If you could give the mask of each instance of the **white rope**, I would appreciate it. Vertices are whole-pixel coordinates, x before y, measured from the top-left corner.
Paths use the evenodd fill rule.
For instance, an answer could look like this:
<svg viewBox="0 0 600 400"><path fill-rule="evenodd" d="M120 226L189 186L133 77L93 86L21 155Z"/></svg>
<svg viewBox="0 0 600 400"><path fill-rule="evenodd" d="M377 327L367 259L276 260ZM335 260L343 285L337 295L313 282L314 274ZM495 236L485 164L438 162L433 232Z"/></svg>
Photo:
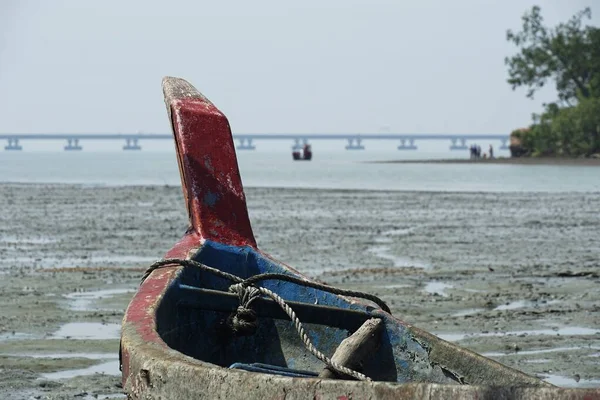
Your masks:
<svg viewBox="0 0 600 400"><path fill-rule="evenodd" d="M362 381L372 381L370 378L363 374L336 363L315 348L305 331L300 320L292 309L280 296L266 288L258 287L257 289L263 294L273 299L286 313L294 323L297 331L306 348L316 357L338 373L348 375ZM241 284L231 285L236 286ZM246 287L247 290L250 287Z"/></svg>

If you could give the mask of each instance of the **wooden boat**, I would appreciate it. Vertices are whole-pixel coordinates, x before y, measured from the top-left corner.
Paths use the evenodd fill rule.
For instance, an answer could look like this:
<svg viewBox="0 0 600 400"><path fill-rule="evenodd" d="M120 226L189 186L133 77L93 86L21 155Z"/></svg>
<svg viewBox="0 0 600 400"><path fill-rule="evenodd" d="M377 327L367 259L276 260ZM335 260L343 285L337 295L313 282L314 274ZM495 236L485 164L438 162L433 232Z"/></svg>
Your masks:
<svg viewBox="0 0 600 400"><path fill-rule="evenodd" d="M559 389L538 379L448 342L392 316L378 299L356 301L354 293L336 294L258 249L251 227L228 120L215 106L185 80L165 77L162 85L174 136L183 190L190 223L184 237L167 252L165 261L153 265L128 307L123 321L121 341L121 363L123 386L130 399L351 399L453 399L586 399L599 398L600 390ZM306 334L298 335L300 321Z"/></svg>

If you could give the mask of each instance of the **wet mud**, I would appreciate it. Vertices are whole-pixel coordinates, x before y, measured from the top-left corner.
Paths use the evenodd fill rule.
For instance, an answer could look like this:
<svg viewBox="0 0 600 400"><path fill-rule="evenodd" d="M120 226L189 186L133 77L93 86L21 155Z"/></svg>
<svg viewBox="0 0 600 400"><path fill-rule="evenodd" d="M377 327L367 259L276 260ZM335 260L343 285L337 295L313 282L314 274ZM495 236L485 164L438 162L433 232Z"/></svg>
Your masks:
<svg viewBox="0 0 600 400"><path fill-rule="evenodd" d="M600 387L600 244L598 237L600 199L597 194L375 192L249 188L247 194L249 213L260 248L315 279L338 286L368 291L382 297L400 319L562 387ZM160 258L182 235L187 225L182 193L178 187L93 187L66 185L30 185L2 184L0 192L0 399L115 399L122 398L118 365L119 323L146 266Z"/></svg>

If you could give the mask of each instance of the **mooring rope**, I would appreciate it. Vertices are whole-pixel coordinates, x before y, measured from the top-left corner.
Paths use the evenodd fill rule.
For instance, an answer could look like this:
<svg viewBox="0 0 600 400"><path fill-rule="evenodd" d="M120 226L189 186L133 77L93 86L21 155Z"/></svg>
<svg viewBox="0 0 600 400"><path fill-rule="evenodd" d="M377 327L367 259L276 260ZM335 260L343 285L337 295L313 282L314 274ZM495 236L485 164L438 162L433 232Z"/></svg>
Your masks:
<svg viewBox="0 0 600 400"><path fill-rule="evenodd" d="M351 376L358 380L371 381L371 379L365 375L337 363L332 360L315 348L305 331L300 319L296 315L292 308L277 294L266 288L260 287L256 288L252 287L244 287L242 283L232 285L229 290L237 292L240 290L256 289L261 293L271 298L280 306L293 322L298 333L306 348L316 357L337 372Z"/></svg>
<svg viewBox="0 0 600 400"><path fill-rule="evenodd" d="M214 268L193 260L179 259L165 259L154 263L146 271L141 280L141 284L154 270L171 265L181 265L185 267L194 267L229 280L235 283L229 287L229 291L237 294L241 303L236 311L229 319L230 325L235 334L244 335L252 335L258 327L256 313L250 307L251 303L258 298L261 293L273 299L291 319L305 347L316 357L338 373L350 376L358 380L371 381L369 377L335 362L316 349L307 335L301 322L291 307L278 295L267 288L251 286L259 281L274 279L286 281L336 294L367 299L377 304L385 311L389 313L390 309L385 302L377 297L368 293L336 288L285 274L273 273L267 273L255 275L246 279Z"/></svg>
<svg viewBox="0 0 600 400"><path fill-rule="evenodd" d="M391 314L390 309L385 302L376 296L363 292L332 287L327 285L304 279L292 275L277 273L268 273L258 274L245 279L240 277L208 266L197 261L184 259L166 259L155 262L148 268L142 278L141 283L155 270L173 264L177 264L186 267L195 267L229 280L236 283L244 283L244 286L249 286L257 282L264 280L281 280L339 295L367 299L377 304L384 311Z"/></svg>

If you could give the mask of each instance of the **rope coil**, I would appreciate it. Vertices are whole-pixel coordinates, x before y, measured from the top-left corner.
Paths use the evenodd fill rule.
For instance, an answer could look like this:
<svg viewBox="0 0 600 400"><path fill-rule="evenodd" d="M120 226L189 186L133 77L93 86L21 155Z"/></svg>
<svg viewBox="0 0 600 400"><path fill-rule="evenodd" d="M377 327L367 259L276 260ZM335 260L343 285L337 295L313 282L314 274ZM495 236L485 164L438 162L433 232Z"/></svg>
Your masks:
<svg viewBox="0 0 600 400"><path fill-rule="evenodd" d="M155 262L147 269L142 278L140 285L156 269L172 265L180 265L186 267L195 267L235 283L229 286L229 292L236 293L239 299L239 305L236 311L228 319L228 323L235 334L244 336L254 334L258 328L258 322L256 312L250 308L252 303L262 294L269 297L275 301L291 319L305 347L316 357L338 373L350 376L358 380L371 381L369 377L335 362L315 348L307 334L301 322L291 307L278 295L267 288L254 286L258 282L264 280L277 279L321 290L335 294L362 298L372 301L377 304L385 311L390 313L390 309L385 302L377 297L368 293L336 288L290 275L277 273L263 273L244 279L193 260L177 259L166 259Z"/></svg>

